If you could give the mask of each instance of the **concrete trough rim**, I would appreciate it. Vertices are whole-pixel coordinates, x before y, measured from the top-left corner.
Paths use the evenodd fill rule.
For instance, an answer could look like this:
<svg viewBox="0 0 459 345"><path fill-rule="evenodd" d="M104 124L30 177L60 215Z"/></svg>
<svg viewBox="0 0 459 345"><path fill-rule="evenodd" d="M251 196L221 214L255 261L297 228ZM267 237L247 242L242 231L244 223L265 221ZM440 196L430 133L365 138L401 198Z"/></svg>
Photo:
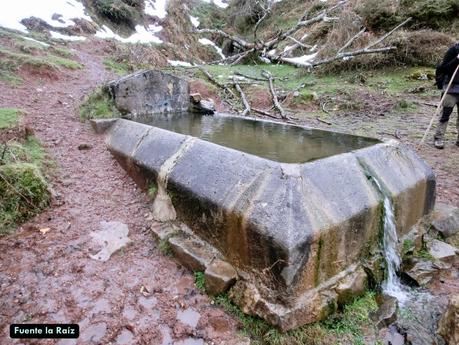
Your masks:
<svg viewBox="0 0 459 345"><path fill-rule="evenodd" d="M154 128L159 131L162 131L171 135L176 135L176 137L182 136L184 138L191 137L195 138L196 141L203 142L223 148L231 151L236 152L267 162L282 166L303 166L312 163L325 160L340 155L344 155L351 154L380 145L389 145L393 146L401 144L398 140L394 139L382 140L376 138L357 135L334 130L329 130L301 125L285 123L267 119L249 118L238 115L226 113L216 113L213 115L201 115L204 116L212 116L228 118L235 118L247 120L255 122L263 122L278 125L289 126L303 129L304 130L311 131L330 132L334 134L377 141L374 144L361 148L335 154L330 156L324 157L301 163L290 163L282 162L270 159L223 145L197 137L172 131L155 126L135 121L136 116L134 115L131 117L126 116L119 119L122 120L131 121L143 126ZM153 116L166 116L169 114L157 114ZM186 112L177 112L171 114L186 114Z"/></svg>

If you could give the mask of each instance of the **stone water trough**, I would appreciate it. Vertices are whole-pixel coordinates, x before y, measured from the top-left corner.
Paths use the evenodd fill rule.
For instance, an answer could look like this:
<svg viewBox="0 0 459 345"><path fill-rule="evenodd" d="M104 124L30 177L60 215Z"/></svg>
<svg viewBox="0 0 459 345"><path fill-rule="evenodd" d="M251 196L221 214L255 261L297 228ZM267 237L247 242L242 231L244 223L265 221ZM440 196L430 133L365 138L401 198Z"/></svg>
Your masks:
<svg viewBox="0 0 459 345"><path fill-rule="evenodd" d="M161 240L168 241L177 259L192 270L204 271L209 293L218 294L230 288L229 296L246 313L258 315L284 331L322 319L336 310L337 306L365 290L368 268L365 262L379 254L384 209L382 205L383 197L371 179L376 179L393 202L399 236L408 233L435 205L435 178L431 169L412 151L396 141L381 142L373 139L265 121L228 116L200 116L185 113L178 115L150 114L137 122L121 118L112 125L108 135L108 149L143 188L155 183L164 208L168 209L164 221L176 218L186 226L167 223L151 227Z"/></svg>

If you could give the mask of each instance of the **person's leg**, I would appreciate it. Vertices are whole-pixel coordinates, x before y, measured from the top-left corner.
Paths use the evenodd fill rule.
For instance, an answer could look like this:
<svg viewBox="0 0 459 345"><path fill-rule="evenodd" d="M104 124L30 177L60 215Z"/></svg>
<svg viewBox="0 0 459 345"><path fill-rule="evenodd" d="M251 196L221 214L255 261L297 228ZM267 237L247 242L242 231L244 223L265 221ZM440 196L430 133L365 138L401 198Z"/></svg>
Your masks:
<svg viewBox="0 0 459 345"><path fill-rule="evenodd" d="M451 94L447 94L444 100L443 105L443 112L439 122L437 128L434 138L435 142L435 147L440 149L444 149L444 137L447 127L449 119L453 111L454 107L457 103L457 97Z"/></svg>
<svg viewBox="0 0 459 345"><path fill-rule="evenodd" d="M456 104L457 114L456 127L457 131L457 135L456 146L458 146L459 148L459 95L457 96L458 100L458 103Z"/></svg>

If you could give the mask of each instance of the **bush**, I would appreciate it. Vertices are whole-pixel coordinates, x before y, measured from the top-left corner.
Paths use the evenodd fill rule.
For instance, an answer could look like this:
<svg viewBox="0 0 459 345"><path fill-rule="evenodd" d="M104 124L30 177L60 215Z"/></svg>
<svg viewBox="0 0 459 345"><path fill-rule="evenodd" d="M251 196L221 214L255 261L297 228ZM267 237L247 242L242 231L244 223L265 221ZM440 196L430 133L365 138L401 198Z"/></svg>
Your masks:
<svg viewBox="0 0 459 345"><path fill-rule="evenodd" d="M392 39L390 43L398 48L392 55L393 58L396 62L411 66L434 66L441 61L447 50L454 42L448 35L438 32L430 30L422 30L418 31L403 31L395 35Z"/></svg>
<svg viewBox="0 0 459 345"><path fill-rule="evenodd" d="M362 3L357 9L357 13L361 16L366 27L373 30L384 30L395 26L399 19L397 17L398 5L398 1L394 0L367 0L362 2Z"/></svg>
<svg viewBox="0 0 459 345"><path fill-rule="evenodd" d="M82 121L87 120L101 118L110 118L119 117L120 114L115 105L113 100L108 91L108 87L100 87L88 95L84 103L80 107L80 117Z"/></svg>
<svg viewBox="0 0 459 345"><path fill-rule="evenodd" d="M357 12L362 18L366 26L374 31L387 30L393 27L398 23L410 17L414 19L407 25L411 28L426 28L448 30L453 27L454 20L457 20L459 12L459 2L456 0L403 0L399 1L393 0L362 0L360 4L357 8Z"/></svg>
<svg viewBox="0 0 459 345"><path fill-rule="evenodd" d="M459 1L455 0L401 0L401 9L405 18L412 17L414 20L414 26L436 29L440 29L445 28L453 22L459 16Z"/></svg>
<svg viewBox="0 0 459 345"><path fill-rule="evenodd" d="M107 19L116 24L126 25L128 27L134 29L135 25L134 17L134 13L132 7L120 0L94 0L94 7L97 13L101 16Z"/></svg>
<svg viewBox="0 0 459 345"><path fill-rule="evenodd" d="M131 7L139 8L143 8L144 5L144 1L142 0L122 0L122 2Z"/></svg>
<svg viewBox="0 0 459 345"><path fill-rule="evenodd" d="M51 199L51 194L44 178L36 165L28 163L17 163L15 164L8 164L0 167L0 234L6 234L18 224L34 216L47 207Z"/></svg>
<svg viewBox="0 0 459 345"><path fill-rule="evenodd" d="M231 13L229 19L231 24L234 25L239 32L245 32L260 19L263 14L263 6L266 6L266 0L259 1L247 0L235 0L231 2L229 10Z"/></svg>

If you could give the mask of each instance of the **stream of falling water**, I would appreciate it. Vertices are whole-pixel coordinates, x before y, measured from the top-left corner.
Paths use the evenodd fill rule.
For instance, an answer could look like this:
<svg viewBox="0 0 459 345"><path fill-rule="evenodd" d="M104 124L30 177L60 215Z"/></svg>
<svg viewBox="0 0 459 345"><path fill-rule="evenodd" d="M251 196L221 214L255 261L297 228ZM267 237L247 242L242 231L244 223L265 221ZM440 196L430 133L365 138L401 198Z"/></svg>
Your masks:
<svg viewBox="0 0 459 345"><path fill-rule="evenodd" d="M384 218L383 225L384 229L383 240L383 248L387 269L387 275L386 279L383 283L383 291L388 295L395 297L401 303L407 300L407 295L403 288L401 283L396 273L400 269L401 259L398 253L397 248L398 239L396 227L393 204L390 198L383 190L379 181L375 177L371 177L384 199Z"/></svg>

